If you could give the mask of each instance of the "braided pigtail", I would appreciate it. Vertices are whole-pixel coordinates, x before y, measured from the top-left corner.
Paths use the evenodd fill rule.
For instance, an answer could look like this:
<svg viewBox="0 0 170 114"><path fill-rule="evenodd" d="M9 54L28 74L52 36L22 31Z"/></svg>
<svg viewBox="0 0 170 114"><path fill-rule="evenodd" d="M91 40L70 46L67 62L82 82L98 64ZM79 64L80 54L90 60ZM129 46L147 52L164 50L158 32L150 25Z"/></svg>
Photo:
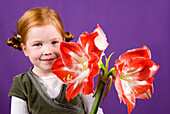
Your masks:
<svg viewBox="0 0 170 114"><path fill-rule="evenodd" d="M70 42L69 41L74 39L74 35L69 32L64 32L64 39L66 42Z"/></svg>
<svg viewBox="0 0 170 114"><path fill-rule="evenodd" d="M21 52L22 49L20 45L21 45L21 36L18 34L16 33L15 32L13 37L8 39L7 42L8 46L11 46L15 48L16 49L20 50Z"/></svg>

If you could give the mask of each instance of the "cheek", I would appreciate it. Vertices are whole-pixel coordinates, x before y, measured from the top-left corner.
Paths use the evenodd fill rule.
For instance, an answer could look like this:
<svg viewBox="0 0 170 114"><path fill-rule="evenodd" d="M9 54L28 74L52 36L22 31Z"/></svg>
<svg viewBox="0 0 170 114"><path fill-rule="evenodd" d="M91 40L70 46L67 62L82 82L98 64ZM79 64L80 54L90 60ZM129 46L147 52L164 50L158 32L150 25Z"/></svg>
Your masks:
<svg viewBox="0 0 170 114"><path fill-rule="evenodd" d="M57 47L53 47L55 48L53 49L55 54L59 56L61 56L59 46L55 46Z"/></svg>
<svg viewBox="0 0 170 114"><path fill-rule="evenodd" d="M41 55L41 52L39 51L34 51L36 50L32 51L31 50L28 54L30 55L27 55L31 58L30 59L36 60L34 59L39 59Z"/></svg>
<svg viewBox="0 0 170 114"><path fill-rule="evenodd" d="M60 57L61 55L59 48L58 50L55 50L55 54Z"/></svg>

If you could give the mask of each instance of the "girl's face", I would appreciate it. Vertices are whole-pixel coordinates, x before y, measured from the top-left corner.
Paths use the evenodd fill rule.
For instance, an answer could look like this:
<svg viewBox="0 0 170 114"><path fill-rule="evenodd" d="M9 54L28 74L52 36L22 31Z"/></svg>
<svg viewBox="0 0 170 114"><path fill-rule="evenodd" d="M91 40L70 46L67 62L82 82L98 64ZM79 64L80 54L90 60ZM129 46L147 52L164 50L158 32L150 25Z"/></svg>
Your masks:
<svg viewBox="0 0 170 114"><path fill-rule="evenodd" d="M28 56L33 65L34 65L33 72L39 76L43 76L46 73L51 73L51 67L54 61L59 57L60 57L60 53L59 48L60 43L62 40L63 39L61 33L51 24L49 24L47 25L35 27L30 28L27 34L27 38L26 45L23 45L22 43L22 48L26 56Z"/></svg>

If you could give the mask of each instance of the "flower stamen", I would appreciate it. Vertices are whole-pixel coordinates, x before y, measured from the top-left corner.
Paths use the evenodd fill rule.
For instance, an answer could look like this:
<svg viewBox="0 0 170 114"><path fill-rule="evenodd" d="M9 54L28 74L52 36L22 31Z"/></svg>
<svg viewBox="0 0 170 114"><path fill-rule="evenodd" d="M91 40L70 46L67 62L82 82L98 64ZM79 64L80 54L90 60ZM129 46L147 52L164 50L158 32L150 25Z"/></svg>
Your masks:
<svg viewBox="0 0 170 114"><path fill-rule="evenodd" d="M69 73L66 78L65 76L63 79L64 81L68 81L72 80L72 77Z"/></svg>

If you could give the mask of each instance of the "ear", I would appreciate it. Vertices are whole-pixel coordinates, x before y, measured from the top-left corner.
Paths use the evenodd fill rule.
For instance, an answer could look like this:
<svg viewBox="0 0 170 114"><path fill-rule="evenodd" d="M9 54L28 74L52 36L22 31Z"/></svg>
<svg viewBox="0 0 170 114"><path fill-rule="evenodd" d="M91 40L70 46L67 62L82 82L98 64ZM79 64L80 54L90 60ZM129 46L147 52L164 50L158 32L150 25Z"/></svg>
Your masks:
<svg viewBox="0 0 170 114"><path fill-rule="evenodd" d="M26 46L22 43L21 42L21 47L26 57L27 56L28 58L28 52L27 54Z"/></svg>

